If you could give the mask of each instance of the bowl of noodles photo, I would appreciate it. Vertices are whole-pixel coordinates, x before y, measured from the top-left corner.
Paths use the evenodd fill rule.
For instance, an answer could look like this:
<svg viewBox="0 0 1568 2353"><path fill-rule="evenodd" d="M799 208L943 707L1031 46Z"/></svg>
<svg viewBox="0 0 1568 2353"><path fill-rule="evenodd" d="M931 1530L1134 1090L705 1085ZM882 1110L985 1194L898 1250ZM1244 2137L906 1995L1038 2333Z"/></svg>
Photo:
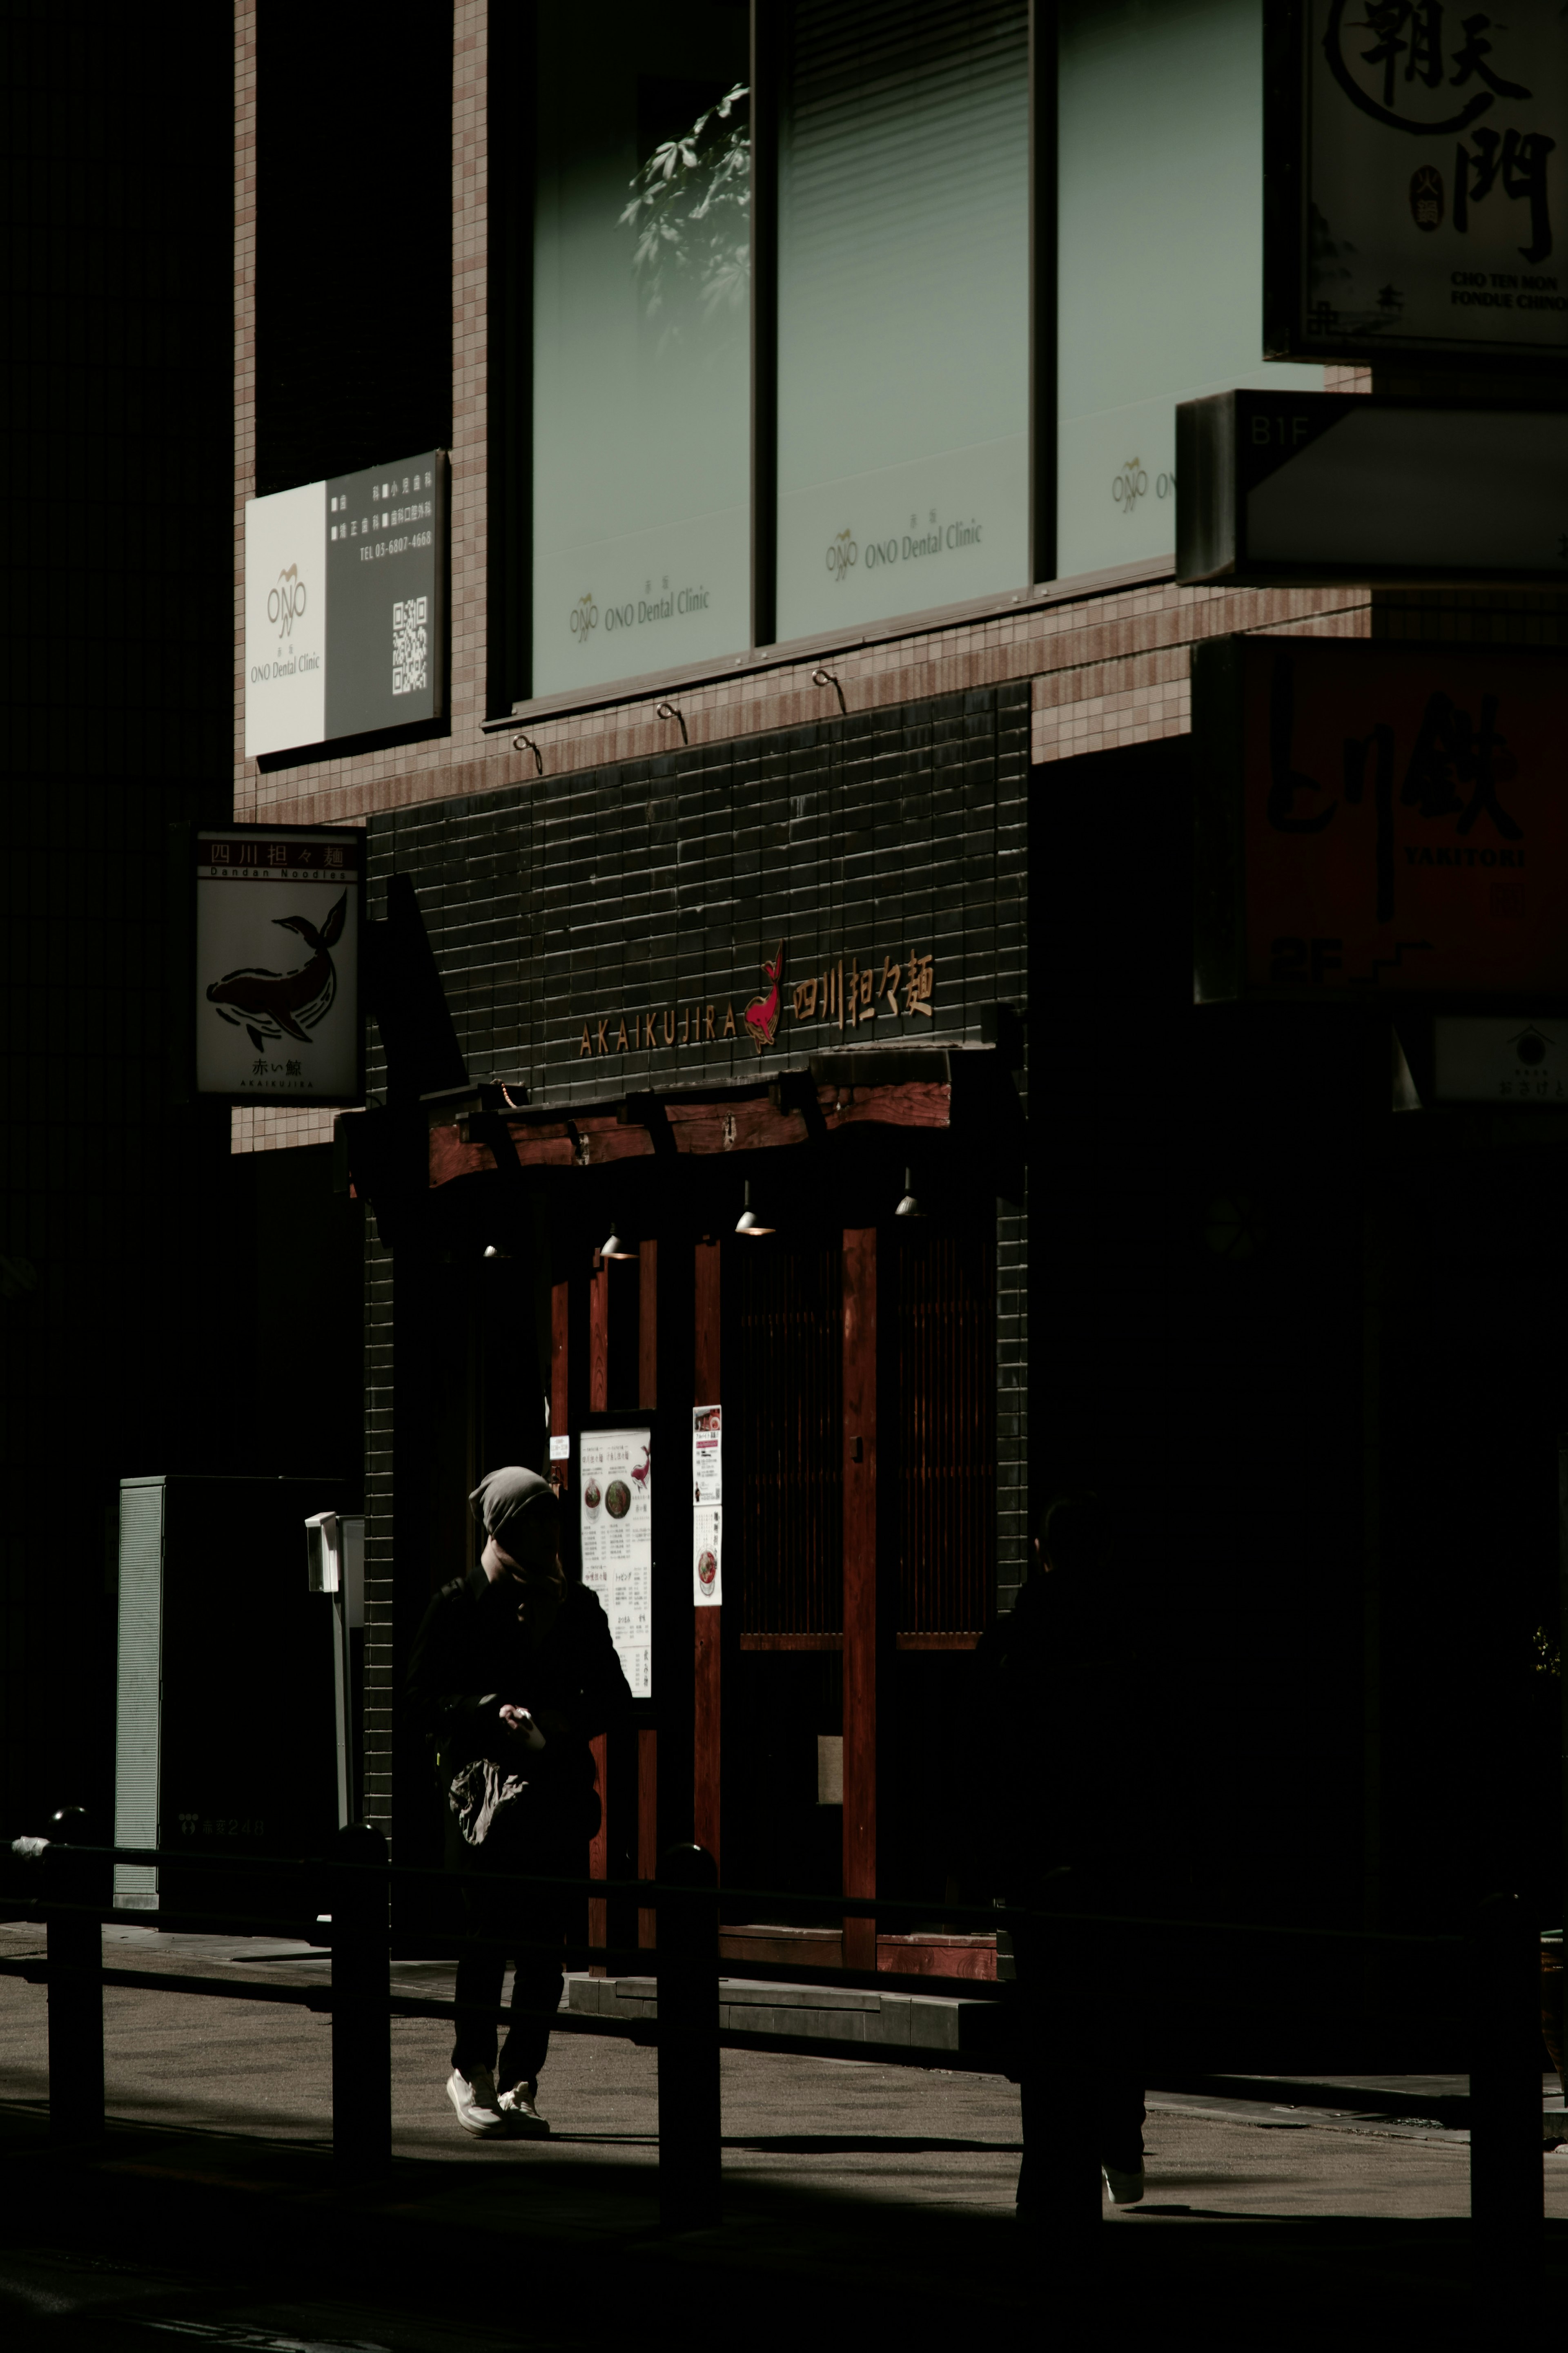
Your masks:
<svg viewBox="0 0 1568 2353"><path fill-rule="evenodd" d="M632 1499L630 1487L626 1482L617 1478L610 1481L605 1493L605 1509L610 1516L618 1519L623 1518L629 1510Z"/></svg>
<svg viewBox="0 0 1568 2353"><path fill-rule="evenodd" d="M595 1481L591 1479L584 1490L584 1503L591 1510L597 1509L602 1500L600 1488Z"/></svg>

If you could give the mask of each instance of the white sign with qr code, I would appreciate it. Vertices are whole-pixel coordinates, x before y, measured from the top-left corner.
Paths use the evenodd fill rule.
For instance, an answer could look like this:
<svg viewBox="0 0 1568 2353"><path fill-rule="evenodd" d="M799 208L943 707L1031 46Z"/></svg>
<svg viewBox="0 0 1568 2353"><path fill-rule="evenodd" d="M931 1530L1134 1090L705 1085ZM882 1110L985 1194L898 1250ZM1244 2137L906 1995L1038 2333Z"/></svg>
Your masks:
<svg viewBox="0 0 1568 2353"><path fill-rule="evenodd" d="M393 693L398 695L426 691L428 683L427 598L422 596L395 602L393 608Z"/></svg>

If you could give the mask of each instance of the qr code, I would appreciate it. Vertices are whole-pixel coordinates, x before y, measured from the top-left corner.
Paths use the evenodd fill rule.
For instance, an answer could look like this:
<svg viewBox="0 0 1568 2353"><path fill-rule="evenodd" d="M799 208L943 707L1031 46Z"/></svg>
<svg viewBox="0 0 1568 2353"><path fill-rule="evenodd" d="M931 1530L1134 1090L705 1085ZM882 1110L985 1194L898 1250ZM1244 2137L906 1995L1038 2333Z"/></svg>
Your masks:
<svg viewBox="0 0 1568 2353"><path fill-rule="evenodd" d="M393 619L393 691L395 695L426 691L428 682L427 663L426 596L395 602Z"/></svg>

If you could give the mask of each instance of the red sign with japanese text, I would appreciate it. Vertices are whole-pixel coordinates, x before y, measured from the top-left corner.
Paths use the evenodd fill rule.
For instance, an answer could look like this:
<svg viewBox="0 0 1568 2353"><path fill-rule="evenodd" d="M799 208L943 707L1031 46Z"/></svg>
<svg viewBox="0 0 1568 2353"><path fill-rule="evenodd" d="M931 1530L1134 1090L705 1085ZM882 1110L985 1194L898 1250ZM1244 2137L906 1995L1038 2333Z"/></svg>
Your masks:
<svg viewBox="0 0 1568 2353"><path fill-rule="evenodd" d="M1232 660L1239 660L1242 931L1237 976L1247 992L1568 996L1568 657L1552 652L1272 637L1232 641Z"/></svg>

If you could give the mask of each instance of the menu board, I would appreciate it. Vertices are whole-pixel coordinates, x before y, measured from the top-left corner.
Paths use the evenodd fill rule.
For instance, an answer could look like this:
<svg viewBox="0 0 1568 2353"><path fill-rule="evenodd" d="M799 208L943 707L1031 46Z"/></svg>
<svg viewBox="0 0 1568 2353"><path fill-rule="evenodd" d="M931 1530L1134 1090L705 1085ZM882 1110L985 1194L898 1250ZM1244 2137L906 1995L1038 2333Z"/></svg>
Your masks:
<svg viewBox="0 0 1568 2353"><path fill-rule="evenodd" d="M694 1505L722 1505L721 1470L722 1460L721 1409L720 1405L693 1407L693 1438L692 1457Z"/></svg>
<svg viewBox="0 0 1568 2353"><path fill-rule="evenodd" d="M635 1698L651 1698L651 1586L652 1582L651 1433L645 1429L584 1432L580 1441L580 1508L583 1583L597 1594L608 1620L614 1644Z"/></svg>

